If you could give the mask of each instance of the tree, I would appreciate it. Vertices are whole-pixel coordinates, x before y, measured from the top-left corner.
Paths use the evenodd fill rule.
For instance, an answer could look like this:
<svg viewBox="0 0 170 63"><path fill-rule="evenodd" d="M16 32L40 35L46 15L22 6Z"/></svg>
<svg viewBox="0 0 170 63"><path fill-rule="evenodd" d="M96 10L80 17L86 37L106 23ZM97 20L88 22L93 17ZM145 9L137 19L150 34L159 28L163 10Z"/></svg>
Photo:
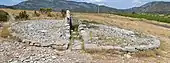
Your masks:
<svg viewBox="0 0 170 63"><path fill-rule="evenodd" d="M136 12L132 12L132 14L136 14Z"/></svg>

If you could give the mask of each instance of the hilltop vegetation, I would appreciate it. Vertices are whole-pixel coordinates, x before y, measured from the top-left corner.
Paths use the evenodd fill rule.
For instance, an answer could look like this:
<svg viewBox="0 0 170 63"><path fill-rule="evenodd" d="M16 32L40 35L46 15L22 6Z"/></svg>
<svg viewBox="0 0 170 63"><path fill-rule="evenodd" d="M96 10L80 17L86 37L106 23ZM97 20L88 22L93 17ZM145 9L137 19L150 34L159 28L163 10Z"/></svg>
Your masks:
<svg viewBox="0 0 170 63"><path fill-rule="evenodd" d="M70 9L71 11L80 12L97 12L98 6L98 5L90 3L83 2L79 2L64 0L26 0L28 1L24 1L20 3L13 6L12 7L16 9L32 10L39 10L39 8L50 8L55 9L52 11L60 11L62 9ZM118 10L117 9L105 6L100 6L100 9L102 9L101 12L106 12L104 13L115 11L120 11ZM42 4L39 4L40 3Z"/></svg>
<svg viewBox="0 0 170 63"><path fill-rule="evenodd" d="M17 21L20 20L29 20L27 19L31 20L44 19L61 19L62 16L61 16L60 12L54 12L50 11L53 9L49 8L47 8L51 10L46 11L41 11L40 9L38 10L20 10L6 9L0 9L1 10L3 10L10 14L12 15L10 16L13 16ZM44 9L46 9L45 7Z"/></svg>
<svg viewBox="0 0 170 63"><path fill-rule="evenodd" d="M125 10L129 12L133 12L146 13L154 13L165 14L169 14L170 12L170 2L160 1L153 1L155 2L150 2L143 5L139 7L129 8L131 9L127 9Z"/></svg>
<svg viewBox="0 0 170 63"><path fill-rule="evenodd" d="M142 13L114 13L114 14L128 17L139 18L143 18L149 20L154 20L160 22L170 23L170 18L167 16L166 15L160 16L160 14L156 14Z"/></svg>

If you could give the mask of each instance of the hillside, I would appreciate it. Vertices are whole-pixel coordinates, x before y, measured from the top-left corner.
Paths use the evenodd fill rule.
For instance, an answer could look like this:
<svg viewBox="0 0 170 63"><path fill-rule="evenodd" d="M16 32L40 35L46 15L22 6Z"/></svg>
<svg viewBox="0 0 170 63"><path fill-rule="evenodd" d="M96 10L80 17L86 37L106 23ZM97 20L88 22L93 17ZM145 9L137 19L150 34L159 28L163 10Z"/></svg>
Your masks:
<svg viewBox="0 0 170 63"><path fill-rule="evenodd" d="M62 9L69 9L73 11L82 12L97 12L98 6L98 5L90 3L82 2L69 1L63 0L27 0L29 1L24 1L18 4L13 6L13 8L19 9L23 9L26 10L24 9L29 10L39 10L39 8L53 8L55 12L56 11L60 11ZM99 11L101 12L109 12L118 11L117 9L104 6L100 6L100 9L103 9Z"/></svg>
<svg viewBox="0 0 170 63"><path fill-rule="evenodd" d="M150 2L143 5L139 7L136 7L128 9L125 11L136 12L141 12L154 13L169 13L170 11L170 2L158 1L153 1L155 2Z"/></svg>
<svg viewBox="0 0 170 63"><path fill-rule="evenodd" d="M68 0L26 0L28 1L24 1L18 4L11 6L0 5L0 8L12 8L16 9L31 10L39 10L41 8L53 8L55 12L56 11L60 11L62 9L70 9L71 11L78 12L98 12L98 5L90 3L84 2L66 1ZM170 11L170 2L158 1L153 1L155 2L150 2L143 5L139 7L135 7L128 9L118 9L105 6L99 6L100 8L100 12L108 13L113 12L138 12L142 13L140 12L144 13L142 12L147 13L169 13Z"/></svg>
<svg viewBox="0 0 170 63"><path fill-rule="evenodd" d="M0 5L0 8L6 8L8 6L2 5Z"/></svg>

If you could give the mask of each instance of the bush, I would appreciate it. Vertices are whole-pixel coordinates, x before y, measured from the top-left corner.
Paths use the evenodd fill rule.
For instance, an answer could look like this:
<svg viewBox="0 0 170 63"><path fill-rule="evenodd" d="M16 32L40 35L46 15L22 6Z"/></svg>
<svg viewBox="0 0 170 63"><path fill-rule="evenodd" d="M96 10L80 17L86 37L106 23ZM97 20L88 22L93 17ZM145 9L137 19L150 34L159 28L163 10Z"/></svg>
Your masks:
<svg viewBox="0 0 170 63"><path fill-rule="evenodd" d="M9 20L9 14L6 12L2 10L0 10L0 21L1 21L5 22Z"/></svg>
<svg viewBox="0 0 170 63"><path fill-rule="evenodd" d="M36 11L34 11L34 16L39 17L40 15L41 14Z"/></svg>
<svg viewBox="0 0 170 63"><path fill-rule="evenodd" d="M66 10L62 9L61 12L63 18L66 17Z"/></svg>
<svg viewBox="0 0 170 63"><path fill-rule="evenodd" d="M16 19L25 20L29 19L29 16L26 11L23 11L18 14L20 15L15 17Z"/></svg>
<svg viewBox="0 0 170 63"><path fill-rule="evenodd" d="M40 8L40 12L42 13L45 13L45 8Z"/></svg>
<svg viewBox="0 0 170 63"><path fill-rule="evenodd" d="M40 12L43 13L47 14L48 13L52 12L52 8L40 8Z"/></svg>
<svg viewBox="0 0 170 63"><path fill-rule="evenodd" d="M46 11L48 12L52 12L52 8L47 8Z"/></svg>
<svg viewBox="0 0 170 63"><path fill-rule="evenodd" d="M53 17L54 15L52 13L48 13L47 16L49 17Z"/></svg>

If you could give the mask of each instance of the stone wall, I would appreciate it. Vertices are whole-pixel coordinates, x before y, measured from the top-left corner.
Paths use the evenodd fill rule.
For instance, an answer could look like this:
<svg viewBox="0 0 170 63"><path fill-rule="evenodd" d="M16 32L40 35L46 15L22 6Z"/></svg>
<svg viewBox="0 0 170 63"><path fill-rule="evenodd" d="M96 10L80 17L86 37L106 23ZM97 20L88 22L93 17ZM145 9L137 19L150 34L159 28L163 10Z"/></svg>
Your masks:
<svg viewBox="0 0 170 63"><path fill-rule="evenodd" d="M126 51L133 52L143 50L154 49L159 47L160 45L160 40L155 37L151 35L142 34L137 32L127 30L112 26L103 25L101 24L84 23L79 23L78 30L79 31L73 31L71 36L70 34L70 27L66 20L50 20L32 21L31 20L29 21L21 22L13 24L10 28L12 35L18 39L18 41L22 42L27 43L33 46L46 47L50 47L61 50L65 50L69 48L69 45L72 45L71 49L76 50L83 50L81 49L90 50L102 50L104 49L109 50L113 50ZM70 39L71 37L71 41Z"/></svg>
<svg viewBox="0 0 170 63"><path fill-rule="evenodd" d="M123 29L112 26L108 26L99 24L95 24L89 23L87 24L80 24L79 27L79 31L81 32L79 32L83 39L85 44L85 49L96 49L101 50L105 49L110 50L115 50L126 51L133 52L143 50L154 49L159 47L160 45L160 40L155 37L151 35L149 35L141 34L136 32Z"/></svg>
<svg viewBox="0 0 170 63"><path fill-rule="evenodd" d="M45 20L37 21L31 20L33 21L29 20L31 21L20 22L13 24L10 28L10 30L13 36L17 38L20 42L29 43L30 45L44 47L50 47L58 49L67 49L68 47L70 35L69 30L69 26L65 21L61 20Z"/></svg>

